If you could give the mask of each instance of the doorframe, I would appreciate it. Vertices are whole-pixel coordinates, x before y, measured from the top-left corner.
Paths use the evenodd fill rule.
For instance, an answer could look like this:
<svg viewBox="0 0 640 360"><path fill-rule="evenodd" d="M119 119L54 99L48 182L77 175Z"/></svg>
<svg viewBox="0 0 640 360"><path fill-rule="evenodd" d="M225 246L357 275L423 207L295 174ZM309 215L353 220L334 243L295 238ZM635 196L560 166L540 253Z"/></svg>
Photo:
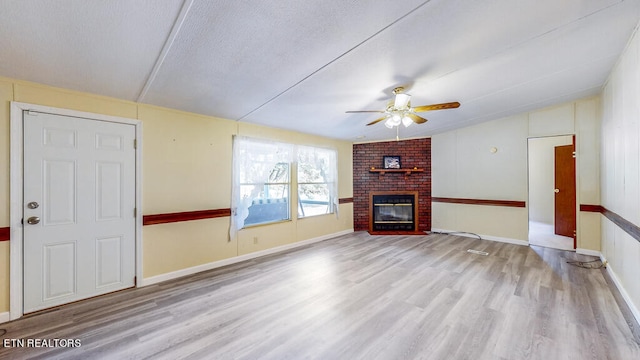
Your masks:
<svg viewBox="0 0 640 360"><path fill-rule="evenodd" d="M30 110L57 115L84 118L101 121L131 125L135 126L135 139L137 144L135 151L135 206L137 210L135 222L135 271L136 279L135 286L139 287L143 278L142 259L142 145L142 121L135 119L126 118L32 104L12 101L10 109L10 320L18 319L24 315L23 300L23 226L22 222L23 186L24 182L23 173L23 111Z"/></svg>
<svg viewBox="0 0 640 360"><path fill-rule="evenodd" d="M578 146L576 133L568 133L564 134L555 134L535 136L529 136L526 138L527 142L527 199L529 199L531 194L531 185L529 181L530 163L529 159L530 153L529 144L529 140L533 139L568 136L572 137L571 143L574 147L575 173L574 183L576 190L575 198L576 204L576 235L573 239L573 243L574 251L578 252L578 240L580 225L580 212L579 208L580 200L579 182L580 176L580 170L578 158ZM527 242L529 242L529 236L530 230L529 226L530 218L530 207L527 210Z"/></svg>

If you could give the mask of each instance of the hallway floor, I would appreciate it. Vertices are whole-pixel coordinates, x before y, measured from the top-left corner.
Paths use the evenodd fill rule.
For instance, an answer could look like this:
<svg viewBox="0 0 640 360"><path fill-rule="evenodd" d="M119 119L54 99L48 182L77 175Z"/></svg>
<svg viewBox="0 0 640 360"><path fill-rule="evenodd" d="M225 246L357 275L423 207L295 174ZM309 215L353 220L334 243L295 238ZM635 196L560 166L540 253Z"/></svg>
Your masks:
<svg viewBox="0 0 640 360"><path fill-rule="evenodd" d="M564 250L574 251L573 243L573 238L557 235L554 232L554 225L535 221L529 221L529 243L533 245Z"/></svg>

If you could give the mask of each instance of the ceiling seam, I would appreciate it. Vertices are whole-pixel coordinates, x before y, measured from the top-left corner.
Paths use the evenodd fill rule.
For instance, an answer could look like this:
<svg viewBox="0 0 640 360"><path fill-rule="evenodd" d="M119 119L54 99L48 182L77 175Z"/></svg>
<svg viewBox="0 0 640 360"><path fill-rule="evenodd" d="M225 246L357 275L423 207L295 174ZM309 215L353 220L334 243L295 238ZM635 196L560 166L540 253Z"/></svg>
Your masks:
<svg viewBox="0 0 640 360"><path fill-rule="evenodd" d="M235 120L240 121L244 119L281 96L319 72L335 62L371 40L389 28L401 21L421 8L430 2L432 0L427 0L395 20L382 28L346 51L324 65L320 67L303 78L263 103L246 114Z"/></svg>
<svg viewBox="0 0 640 360"><path fill-rule="evenodd" d="M141 102L146 95L155 79L179 32L187 16L190 9L193 4L194 0L184 0L183 4L179 13L159 55L155 62L154 66L145 83L136 100L137 102Z"/></svg>

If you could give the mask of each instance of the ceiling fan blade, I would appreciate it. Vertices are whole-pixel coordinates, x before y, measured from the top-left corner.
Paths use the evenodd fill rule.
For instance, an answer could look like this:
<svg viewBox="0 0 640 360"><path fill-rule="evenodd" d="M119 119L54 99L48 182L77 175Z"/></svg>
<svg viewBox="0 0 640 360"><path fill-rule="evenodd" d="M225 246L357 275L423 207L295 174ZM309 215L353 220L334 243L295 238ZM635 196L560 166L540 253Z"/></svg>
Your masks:
<svg viewBox="0 0 640 360"><path fill-rule="evenodd" d="M344 113L383 113L386 111L382 110L366 110L362 111L347 111Z"/></svg>
<svg viewBox="0 0 640 360"><path fill-rule="evenodd" d="M421 124L427 122L428 120L419 116L415 114L414 114L409 113L405 115L409 117L417 124Z"/></svg>
<svg viewBox="0 0 640 360"><path fill-rule="evenodd" d="M435 104L430 105L420 106L414 107L413 110L415 112L423 112L437 110L450 109L457 108L461 105L460 104L459 102L451 102L447 103Z"/></svg>
<svg viewBox="0 0 640 360"><path fill-rule="evenodd" d="M377 123L387 118L385 117L387 116L383 117L382 117L371 122L365 125L369 126Z"/></svg>

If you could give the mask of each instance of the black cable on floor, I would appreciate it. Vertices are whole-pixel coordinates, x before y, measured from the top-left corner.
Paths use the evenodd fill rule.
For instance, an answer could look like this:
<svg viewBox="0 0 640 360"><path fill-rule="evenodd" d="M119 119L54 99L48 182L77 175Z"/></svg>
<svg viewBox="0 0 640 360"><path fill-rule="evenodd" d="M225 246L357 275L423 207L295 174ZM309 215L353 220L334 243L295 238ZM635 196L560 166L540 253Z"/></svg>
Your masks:
<svg viewBox="0 0 640 360"><path fill-rule="evenodd" d="M589 261L567 261L568 264L583 268L590 269L599 269L605 267L604 263L596 264L592 264L594 263L602 261L598 259L595 260Z"/></svg>

